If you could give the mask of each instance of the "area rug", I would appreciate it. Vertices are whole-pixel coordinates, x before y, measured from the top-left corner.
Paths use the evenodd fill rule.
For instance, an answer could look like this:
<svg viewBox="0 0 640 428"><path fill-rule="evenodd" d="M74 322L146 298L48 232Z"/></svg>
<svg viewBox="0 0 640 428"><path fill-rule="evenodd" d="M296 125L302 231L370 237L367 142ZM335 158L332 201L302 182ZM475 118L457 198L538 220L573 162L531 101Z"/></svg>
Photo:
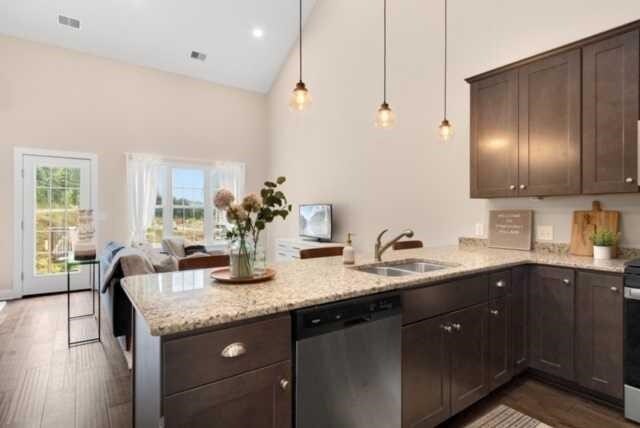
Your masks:
<svg viewBox="0 0 640 428"><path fill-rule="evenodd" d="M504 405L500 405L474 422L464 427L466 428L551 428L551 427L533 418Z"/></svg>

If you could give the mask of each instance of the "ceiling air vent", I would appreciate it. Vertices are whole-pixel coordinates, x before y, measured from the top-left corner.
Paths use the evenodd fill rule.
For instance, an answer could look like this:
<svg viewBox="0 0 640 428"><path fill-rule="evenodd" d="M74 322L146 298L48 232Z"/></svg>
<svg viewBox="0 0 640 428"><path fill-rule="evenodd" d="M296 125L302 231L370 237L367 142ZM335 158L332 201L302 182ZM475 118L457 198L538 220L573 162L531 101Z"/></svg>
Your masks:
<svg viewBox="0 0 640 428"><path fill-rule="evenodd" d="M196 60L205 61L207 56L203 53L195 51L192 51L190 56L191 58Z"/></svg>
<svg viewBox="0 0 640 428"><path fill-rule="evenodd" d="M67 26L75 29L79 29L80 27L80 22L78 19L72 18L62 15L58 15L58 23L61 25Z"/></svg>

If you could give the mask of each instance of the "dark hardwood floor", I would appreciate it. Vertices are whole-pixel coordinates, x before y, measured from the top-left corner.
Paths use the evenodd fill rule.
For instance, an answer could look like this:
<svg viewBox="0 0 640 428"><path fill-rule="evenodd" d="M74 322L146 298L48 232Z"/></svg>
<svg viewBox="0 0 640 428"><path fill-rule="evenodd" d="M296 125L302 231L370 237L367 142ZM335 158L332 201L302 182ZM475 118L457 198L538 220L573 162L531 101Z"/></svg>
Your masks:
<svg viewBox="0 0 640 428"><path fill-rule="evenodd" d="M640 426L624 419L622 412L618 410L575 395L528 377L524 375L489 396L444 424L443 427L460 428L474 421L500 404L506 405L527 415L535 418L555 428L636 428Z"/></svg>
<svg viewBox="0 0 640 428"><path fill-rule="evenodd" d="M103 342L84 345L67 350L66 341L66 298L63 294L12 301L0 314L0 427L66 427L127 428L131 426L131 404L130 375L124 357L111 333L106 315L102 323ZM640 427L624 419L620 411L596 403L526 377L521 377L470 408L443 425L447 427L461 427L473 421L500 404L504 404L556 428L597 428ZM74 293L72 303L76 313L90 309L89 293ZM94 334L91 322L80 321L72 329L72 338Z"/></svg>
<svg viewBox="0 0 640 428"><path fill-rule="evenodd" d="M93 343L67 349L66 295L44 296L9 302L0 313L0 427L68 427L125 428L131 426L131 405L130 374L124 357L112 333L103 306L102 343ZM95 320L83 319L73 322L71 335L74 340L95 334ZM91 310L90 293L82 292L72 294L72 313L85 313Z"/></svg>

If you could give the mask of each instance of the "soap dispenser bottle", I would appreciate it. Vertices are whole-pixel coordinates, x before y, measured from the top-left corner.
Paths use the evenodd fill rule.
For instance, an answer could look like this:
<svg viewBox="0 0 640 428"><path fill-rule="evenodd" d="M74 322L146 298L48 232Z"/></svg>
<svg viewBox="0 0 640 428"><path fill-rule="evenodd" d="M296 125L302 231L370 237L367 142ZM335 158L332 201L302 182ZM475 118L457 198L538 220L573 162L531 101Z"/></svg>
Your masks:
<svg viewBox="0 0 640 428"><path fill-rule="evenodd" d="M352 246L352 240L351 238L353 234L348 232L347 237L347 241L345 246L343 249L343 263L346 264L354 264L355 262L355 254L354 249Z"/></svg>

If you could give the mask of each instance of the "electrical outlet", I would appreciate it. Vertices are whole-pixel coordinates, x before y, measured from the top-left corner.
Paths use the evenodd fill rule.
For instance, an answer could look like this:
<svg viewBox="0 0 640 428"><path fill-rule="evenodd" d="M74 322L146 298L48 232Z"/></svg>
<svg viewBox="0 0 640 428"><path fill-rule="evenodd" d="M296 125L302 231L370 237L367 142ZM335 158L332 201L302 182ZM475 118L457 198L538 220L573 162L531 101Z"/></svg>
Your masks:
<svg viewBox="0 0 640 428"><path fill-rule="evenodd" d="M476 223L475 228L475 235L479 237L483 237L484 235L484 224L482 223Z"/></svg>
<svg viewBox="0 0 640 428"><path fill-rule="evenodd" d="M552 241L553 239L553 226L549 225L541 225L536 227L536 240L541 241Z"/></svg>

